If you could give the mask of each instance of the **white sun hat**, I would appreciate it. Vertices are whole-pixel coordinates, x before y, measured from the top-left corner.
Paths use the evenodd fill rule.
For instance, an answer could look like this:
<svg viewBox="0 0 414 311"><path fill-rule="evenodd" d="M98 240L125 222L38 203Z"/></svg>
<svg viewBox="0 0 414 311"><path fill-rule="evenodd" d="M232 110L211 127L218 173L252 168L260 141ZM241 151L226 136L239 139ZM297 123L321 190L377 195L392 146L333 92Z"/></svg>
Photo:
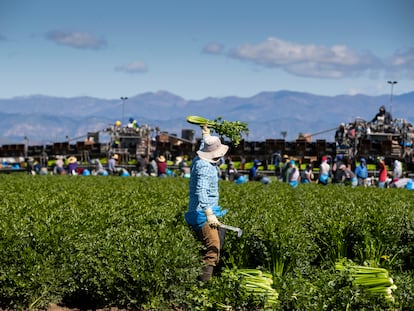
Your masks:
<svg viewBox="0 0 414 311"><path fill-rule="evenodd" d="M227 145L222 144L219 137L215 136L209 136L205 138L204 139L204 145L202 150L197 151L198 156L202 159L212 163L217 163L221 157L223 157L227 152L229 148Z"/></svg>

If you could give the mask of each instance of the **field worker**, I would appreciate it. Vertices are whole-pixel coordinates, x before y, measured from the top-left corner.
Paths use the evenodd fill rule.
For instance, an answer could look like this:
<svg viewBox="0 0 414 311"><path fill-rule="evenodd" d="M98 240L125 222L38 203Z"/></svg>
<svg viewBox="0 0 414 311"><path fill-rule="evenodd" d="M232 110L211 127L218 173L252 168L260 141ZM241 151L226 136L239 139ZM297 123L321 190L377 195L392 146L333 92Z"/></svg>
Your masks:
<svg viewBox="0 0 414 311"><path fill-rule="evenodd" d="M262 164L262 162L257 159L255 159L252 166L249 171L249 181L259 181L263 183L264 184L268 184L270 181L270 179L262 174L259 173L259 166L263 165Z"/></svg>
<svg viewBox="0 0 414 311"><path fill-rule="evenodd" d="M312 166L311 164L307 164L306 167L301 176L301 183L308 184L312 183L313 181L314 176L313 173Z"/></svg>
<svg viewBox="0 0 414 311"><path fill-rule="evenodd" d="M95 165L95 169L92 171L92 175L96 175L107 176L108 174L108 173L104 168L99 159L93 159L92 161L91 159L91 164L94 165Z"/></svg>
<svg viewBox="0 0 414 311"><path fill-rule="evenodd" d="M76 175L78 173L76 172L77 166L77 158L74 156L70 156L68 160L68 164L67 168L68 174L72 175Z"/></svg>
<svg viewBox="0 0 414 311"><path fill-rule="evenodd" d="M361 158L360 160L360 164L356 167L355 172L355 174L358 180L358 185L361 186L365 186L365 188L368 184L368 170L366 164L366 160L365 158Z"/></svg>
<svg viewBox="0 0 414 311"><path fill-rule="evenodd" d="M299 169L298 169L294 160L290 160L289 165L289 169L288 182L291 187L296 188L299 182L300 178L300 176Z"/></svg>
<svg viewBox="0 0 414 311"><path fill-rule="evenodd" d="M205 265L201 274L199 280L206 283L212 276L214 268L219 261L221 246L224 237L222 228L219 230L220 223L217 217L224 215L227 211L222 211L219 205L219 185L218 164L220 160L227 152L229 147L221 143L220 138L216 136L211 136L209 128L205 125L202 129L202 134L203 138L201 142L200 148L197 152L197 156L193 159L190 169L189 194L189 201L188 210L185 214L185 218L188 223L196 233L198 238L203 244L204 248L203 261Z"/></svg>
<svg viewBox="0 0 414 311"><path fill-rule="evenodd" d="M344 164L342 164L339 168L340 170L344 172L345 180L345 184L350 184L353 188L357 186L358 184L358 180L354 172L348 167Z"/></svg>
<svg viewBox="0 0 414 311"><path fill-rule="evenodd" d="M318 182L323 185L327 185L329 180L330 169L330 165L328 163L328 158L327 156L323 156L322 159L322 161L320 165L320 169L319 178Z"/></svg>
<svg viewBox="0 0 414 311"><path fill-rule="evenodd" d="M386 165L384 160L382 157L378 157L377 159L377 163L379 167L379 171L378 186L380 188L384 188L387 186L387 182L388 176L387 178L388 173Z"/></svg>
<svg viewBox="0 0 414 311"><path fill-rule="evenodd" d="M345 164L345 160L343 154L337 154L335 158L332 166L331 173L332 179L332 183L342 183L344 178L344 172L338 168L343 164Z"/></svg>
<svg viewBox="0 0 414 311"><path fill-rule="evenodd" d="M280 151L277 150L274 154L273 152L272 158L274 166L275 176L279 177L281 174L281 169L282 157Z"/></svg>
<svg viewBox="0 0 414 311"><path fill-rule="evenodd" d="M229 181L233 181L237 179L239 176L237 169L235 167L234 162L230 161L229 160L227 170L227 174L226 174Z"/></svg>
<svg viewBox="0 0 414 311"><path fill-rule="evenodd" d="M187 163L186 159L182 158L178 165L180 172L180 176L184 178L190 178L190 168L188 164Z"/></svg>
<svg viewBox="0 0 414 311"><path fill-rule="evenodd" d="M160 156L156 158L157 170L157 176L160 177L167 177L167 165L166 158L162 155L160 155Z"/></svg>
<svg viewBox="0 0 414 311"><path fill-rule="evenodd" d="M151 176L157 176L158 174L158 168L156 158L152 157L151 157L147 165L147 171L150 177Z"/></svg>
<svg viewBox="0 0 414 311"><path fill-rule="evenodd" d="M108 162L108 171L110 175L114 175L117 174L118 170L117 166L119 158L118 154L114 154L110 159Z"/></svg>
<svg viewBox="0 0 414 311"><path fill-rule="evenodd" d="M253 166L250 168L249 173L249 181L260 181L260 180L262 177L262 175L258 174L259 168L262 164L258 159L255 159L253 162Z"/></svg>
<svg viewBox="0 0 414 311"><path fill-rule="evenodd" d="M284 154L283 157L283 162L281 164L281 180L286 183L288 174L289 166L289 156L286 154Z"/></svg>
<svg viewBox="0 0 414 311"><path fill-rule="evenodd" d="M136 176L148 176L147 169L147 164L148 166L147 159L148 159L147 155L143 154L143 155L137 153L136 158Z"/></svg>
<svg viewBox="0 0 414 311"><path fill-rule="evenodd" d="M402 164L399 160L395 159L393 163L393 167L392 178L396 181L402 177Z"/></svg>
<svg viewBox="0 0 414 311"><path fill-rule="evenodd" d="M53 173L57 175L62 174L62 175L67 173L66 172L64 168L64 164L63 157L62 155L57 155L56 158L55 165L53 171Z"/></svg>

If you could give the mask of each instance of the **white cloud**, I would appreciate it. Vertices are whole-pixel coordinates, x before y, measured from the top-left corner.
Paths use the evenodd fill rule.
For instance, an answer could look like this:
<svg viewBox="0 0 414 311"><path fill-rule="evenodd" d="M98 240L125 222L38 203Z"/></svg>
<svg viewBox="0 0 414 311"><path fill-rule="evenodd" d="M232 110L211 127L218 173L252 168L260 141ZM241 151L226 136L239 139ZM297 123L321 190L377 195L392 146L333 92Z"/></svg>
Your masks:
<svg viewBox="0 0 414 311"><path fill-rule="evenodd" d="M397 51L393 57L392 61L392 65L397 66L406 66L413 67L414 65L414 48L411 48L406 51L402 51L402 52Z"/></svg>
<svg viewBox="0 0 414 311"><path fill-rule="evenodd" d="M267 40L255 45L249 43L234 49L230 53L230 57L246 61L252 62L258 65L271 68L280 68L294 75L306 77L331 78L335 79L360 75L368 71L384 68L382 62L372 54L368 53L359 53L351 49L344 45L336 45L329 47L313 45L314 44L307 45L290 42L275 38L268 38Z"/></svg>
<svg viewBox="0 0 414 311"><path fill-rule="evenodd" d="M98 39L92 35L88 33L82 32L70 32L60 31L55 30L47 33L46 38L56 43L56 44L63 45L79 49L100 49L106 47L106 41L102 39Z"/></svg>
<svg viewBox="0 0 414 311"><path fill-rule="evenodd" d="M148 71L148 66L144 63L140 61L136 61L126 64L120 65L115 67L115 70L124 72L129 73L144 73Z"/></svg>
<svg viewBox="0 0 414 311"><path fill-rule="evenodd" d="M404 78L410 79L414 79L414 48L403 51L397 51L391 58L388 65L388 75L399 79Z"/></svg>
<svg viewBox="0 0 414 311"><path fill-rule="evenodd" d="M203 48L203 52L207 54L221 54L224 48L222 44L218 43L209 43Z"/></svg>

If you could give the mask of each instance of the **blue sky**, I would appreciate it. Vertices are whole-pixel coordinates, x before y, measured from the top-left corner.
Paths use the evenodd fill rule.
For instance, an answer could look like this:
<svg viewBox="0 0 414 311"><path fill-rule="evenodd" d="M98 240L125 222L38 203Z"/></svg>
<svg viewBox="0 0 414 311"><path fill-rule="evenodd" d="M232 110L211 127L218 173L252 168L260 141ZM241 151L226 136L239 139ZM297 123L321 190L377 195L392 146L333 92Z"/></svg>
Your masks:
<svg viewBox="0 0 414 311"><path fill-rule="evenodd" d="M263 91L291 90L329 96L360 93L370 95L390 94L391 88L387 80L398 81L393 89L394 95L414 91L414 1L408 0L288 0L227 1L135 0L66 0L0 0L0 99L37 94L66 97L89 96L111 99L148 92L168 91L188 99L231 96L249 97Z"/></svg>

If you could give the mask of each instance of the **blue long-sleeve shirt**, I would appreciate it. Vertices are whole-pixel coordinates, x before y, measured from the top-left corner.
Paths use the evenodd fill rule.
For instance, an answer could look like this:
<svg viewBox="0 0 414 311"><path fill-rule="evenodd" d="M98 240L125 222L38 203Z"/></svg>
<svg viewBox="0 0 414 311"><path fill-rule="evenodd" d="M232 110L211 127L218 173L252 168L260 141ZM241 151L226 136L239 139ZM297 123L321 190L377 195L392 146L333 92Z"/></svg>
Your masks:
<svg viewBox="0 0 414 311"><path fill-rule="evenodd" d="M185 218L188 224L192 226L196 230L200 230L207 220L205 214L205 210L211 208L213 212L216 216L222 216L227 213L227 210L222 211L218 205L219 199L219 178L217 165L204 160L196 156L193 160L190 169L189 203L188 210L185 214ZM201 150L203 147L203 140L200 148Z"/></svg>
<svg viewBox="0 0 414 311"><path fill-rule="evenodd" d="M189 195L189 211L199 211L204 210L208 208L212 208L218 205L219 198L219 194L218 185L219 182L216 165L209 162L196 157L193 161L191 167L191 171Z"/></svg>
<svg viewBox="0 0 414 311"><path fill-rule="evenodd" d="M355 174L357 178L361 178L366 179L368 176L368 171L366 166L359 165L355 170Z"/></svg>

